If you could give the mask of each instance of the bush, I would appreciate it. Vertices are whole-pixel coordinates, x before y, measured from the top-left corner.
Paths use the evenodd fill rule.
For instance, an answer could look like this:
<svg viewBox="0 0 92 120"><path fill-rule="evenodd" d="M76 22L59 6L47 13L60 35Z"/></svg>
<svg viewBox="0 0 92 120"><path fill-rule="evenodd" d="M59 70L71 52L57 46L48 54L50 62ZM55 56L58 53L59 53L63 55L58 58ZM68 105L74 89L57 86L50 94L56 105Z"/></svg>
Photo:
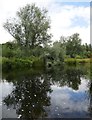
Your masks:
<svg viewBox="0 0 92 120"><path fill-rule="evenodd" d="M2 62L2 70L9 71L7 70L12 69L13 61L7 58L3 57Z"/></svg>
<svg viewBox="0 0 92 120"><path fill-rule="evenodd" d="M3 57L2 62L2 68L5 72L6 71L14 69L21 69L28 68L37 67L44 66L43 60L42 60L38 58L34 58L36 57L31 58L27 59L29 58L24 59L16 58L11 58L11 59Z"/></svg>
<svg viewBox="0 0 92 120"><path fill-rule="evenodd" d="M66 58L64 62L67 64L71 65L72 64L76 64L76 59L72 58L68 58L67 60Z"/></svg>
<svg viewBox="0 0 92 120"><path fill-rule="evenodd" d="M33 62L29 60L23 59L18 59L20 58L16 59L13 59L14 67L15 68L23 68L27 67L28 68L32 67L32 64Z"/></svg>
<svg viewBox="0 0 92 120"><path fill-rule="evenodd" d="M90 63L90 59L77 59L77 63Z"/></svg>
<svg viewBox="0 0 92 120"><path fill-rule="evenodd" d="M44 61L43 60L39 58L35 58L35 60L33 60L33 62L32 66L35 67L43 67L44 65Z"/></svg>
<svg viewBox="0 0 92 120"><path fill-rule="evenodd" d="M77 55L76 56L75 58L77 59L81 59L81 56Z"/></svg>

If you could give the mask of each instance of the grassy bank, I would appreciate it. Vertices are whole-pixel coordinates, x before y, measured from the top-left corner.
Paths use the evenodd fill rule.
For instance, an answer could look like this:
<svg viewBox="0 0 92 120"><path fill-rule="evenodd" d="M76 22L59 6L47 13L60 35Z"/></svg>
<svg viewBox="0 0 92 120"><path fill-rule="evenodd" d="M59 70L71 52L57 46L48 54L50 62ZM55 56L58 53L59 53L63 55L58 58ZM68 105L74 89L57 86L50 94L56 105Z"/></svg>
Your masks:
<svg viewBox="0 0 92 120"><path fill-rule="evenodd" d="M92 59L89 58L81 59L72 58L68 58L64 60L65 63L70 64L74 64L87 63L92 63Z"/></svg>
<svg viewBox="0 0 92 120"><path fill-rule="evenodd" d="M42 67L44 64L42 59L36 57L23 59L24 58L11 58L11 59L3 57L2 60L2 69L5 70L19 69L29 68L36 67Z"/></svg>
<svg viewBox="0 0 92 120"><path fill-rule="evenodd" d="M43 59L36 57L24 58L26 59L20 58L9 58L11 59L4 57L2 58L0 58L0 65L2 65L2 69L7 71L8 70L19 69L21 69L28 68L26 69L30 68L28 69L33 68L40 68L38 67L42 68L40 67L45 67L45 65ZM92 63L92 59L87 58L85 59L78 59L72 58L68 58L64 60L65 63L69 65L78 64Z"/></svg>

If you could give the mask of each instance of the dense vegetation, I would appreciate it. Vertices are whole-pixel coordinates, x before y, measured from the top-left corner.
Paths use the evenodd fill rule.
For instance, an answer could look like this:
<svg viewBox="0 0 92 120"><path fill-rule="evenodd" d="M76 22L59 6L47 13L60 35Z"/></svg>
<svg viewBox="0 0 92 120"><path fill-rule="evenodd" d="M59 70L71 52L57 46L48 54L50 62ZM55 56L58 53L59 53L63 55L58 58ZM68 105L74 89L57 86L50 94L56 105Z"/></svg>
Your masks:
<svg viewBox="0 0 92 120"><path fill-rule="evenodd" d="M17 13L17 17L11 20L6 20L8 21L4 24L4 28L14 37L14 41L10 42L5 42L7 43L2 44L2 50L3 62L4 67L7 65L12 68L16 68L16 66L21 67L19 66L28 67L45 65L47 64L46 60L49 63L57 64L58 63L60 64L65 61L66 62L71 63L76 63L76 58L78 62L85 62L90 61L86 58L91 58L92 54L92 45L90 44L81 44L81 40L78 33L74 33L73 35L67 37L61 36L60 39L52 43L51 40L52 35L50 34L49 33L50 25L50 21L48 16L47 15L47 10L38 8L35 4L31 4L33 5L27 5L19 10ZM83 61L81 60L80 59L83 59Z"/></svg>

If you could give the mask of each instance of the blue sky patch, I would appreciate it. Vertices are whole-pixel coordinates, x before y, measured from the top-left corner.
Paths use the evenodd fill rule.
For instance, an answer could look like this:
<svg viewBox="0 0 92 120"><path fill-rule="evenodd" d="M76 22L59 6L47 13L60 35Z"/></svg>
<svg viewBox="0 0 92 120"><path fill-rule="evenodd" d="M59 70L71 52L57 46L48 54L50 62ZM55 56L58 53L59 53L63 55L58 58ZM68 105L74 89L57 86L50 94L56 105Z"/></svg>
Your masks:
<svg viewBox="0 0 92 120"><path fill-rule="evenodd" d="M75 26L85 27L83 26L88 27L88 24L86 20L82 17L76 17L72 19L72 23L71 27L77 27Z"/></svg>
<svg viewBox="0 0 92 120"><path fill-rule="evenodd" d="M90 2L63 2L64 5L72 5L77 7L80 6L81 7L82 6L86 7L90 6Z"/></svg>
<svg viewBox="0 0 92 120"><path fill-rule="evenodd" d="M73 6L72 5L77 7L81 6L80 7L84 6L85 7L89 7L91 4L92 6L91 2L60 2L59 0L55 2L57 3L55 4L64 5L69 5Z"/></svg>

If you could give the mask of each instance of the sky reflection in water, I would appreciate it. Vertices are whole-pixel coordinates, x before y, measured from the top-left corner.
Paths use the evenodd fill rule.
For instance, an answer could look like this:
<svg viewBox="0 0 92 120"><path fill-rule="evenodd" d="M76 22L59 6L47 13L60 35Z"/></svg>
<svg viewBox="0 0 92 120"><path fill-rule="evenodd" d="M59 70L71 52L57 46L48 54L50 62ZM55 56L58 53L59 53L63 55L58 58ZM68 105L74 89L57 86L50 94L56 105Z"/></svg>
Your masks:
<svg viewBox="0 0 92 120"><path fill-rule="evenodd" d="M84 69L79 69L82 67L66 67L66 68L59 70L61 69L56 69L49 71L47 71L35 74L36 72L31 71L27 71L21 74L12 72L13 73L4 73L3 76L3 80L0 84L0 88L2 83L3 90L2 88L3 97L2 95L3 100L2 107L2 117L5 118L53 118L66 118L66 117L70 118L74 117L75 118L85 118L90 117L90 112L91 114L90 107L90 101L92 97L91 93L89 89L89 78L84 77L85 73L85 71L88 72Z"/></svg>

